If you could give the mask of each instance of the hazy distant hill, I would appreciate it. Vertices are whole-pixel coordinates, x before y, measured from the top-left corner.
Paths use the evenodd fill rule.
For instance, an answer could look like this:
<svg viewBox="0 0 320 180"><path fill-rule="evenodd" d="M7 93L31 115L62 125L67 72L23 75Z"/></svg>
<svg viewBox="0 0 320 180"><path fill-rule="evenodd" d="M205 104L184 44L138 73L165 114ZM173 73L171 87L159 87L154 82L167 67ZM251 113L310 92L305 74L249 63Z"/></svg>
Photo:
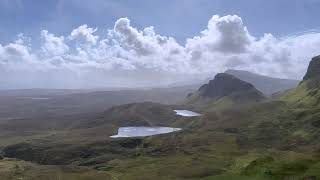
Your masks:
<svg viewBox="0 0 320 180"><path fill-rule="evenodd" d="M218 73L213 80L210 80L209 83L205 84L200 87L198 91L188 97L187 103L192 104L197 106L218 107L235 104L241 103L241 104L254 102L258 102L265 99L264 95L251 84L236 77L232 75L225 73Z"/></svg>
<svg viewBox="0 0 320 180"><path fill-rule="evenodd" d="M55 166L39 166L25 167L17 159L34 162L43 165L69 165L61 167L71 170L70 165L84 166L109 173L111 177L122 180L147 180L152 179L166 180L197 179L201 180L240 179L279 180L288 179L315 180L320 178L320 82L320 57L314 57L311 62L304 79L297 87L283 93L276 100L264 97L253 85L232 75L224 73L217 74L214 79L210 81L192 94L188 96L189 104L203 115L198 117L177 117L173 111L177 107L150 102L126 104L109 108L97 113L79 114L64 116L57 112L52 116L43 116L39 118L13 119L0 123L0 148L4 157L17 158L0 160L0 166L9 169L11 177L20 177L24 174L37 174L46 168ZM108 95L110 104L119 103L121 99L128 101L134 95L126 92L103 92L81 93L54 98L56 107L69 103L61 108L66 110L70 107L74 106L73 112L77 111L82 112L90 110L85 108L91 107L97 110L102 102L108 101ZM127 138L111 139L109 135L114 135L120 126L166 126L183 128L180 132L142 138ZM17 99L17 106L30 109L13 109L5 106L5 102L0 99L2 113L7 110L18 111L20 115L24 115L33 109L37 113L45 111L47 107L44 99ZM157 93L155 97L172 100L168 93L162 94ZM145 99L150 92L142 91L138 97ZM1 178L7 171L0 171ZM10 163L20 163L11 167ZM190 109L185 106L178 106L184 109ZM37 104L28 104L35 100ZM44 125L47 129L38 129ZM172 92L178 93L176 89Z"/></svg>
<svg viewBox="0 0 320 180"><path fill-rule="evenodd" d="M78 127L82 127L83 128L99 126L106 125L115 125L119 127L124 126L167 126L169 125L178 119L178 117L174 111L174 106L165 105L157 103L149 102L142 102L138 103L134 103L126 104L118 106L115 106L107 110L102 113L100 113L90 121L86 120L80 123Z"/></svg>
<svg viewBox="0 0 320 180"><path fill-rule="evenodd" d="M246 71L238 70L228 70L224 73L227 73L235 76L242 80L246 81L254 85L255 87L266 95L271 95L274 93L294 88L298 85L299 81L298 80L286 79L275 78L261 75Z"/></svg>
<svg viewBox="0 0 320 180"><path fill-rule="evenodd" d="M65 90L43 89L10 90L6 90L0 91L0 122L9 119L33 118L35 120L34 116L43 117L54 116L57 120L56 116L60 116L65 118L66 115L75 114L81 114L101 112L113 106L131 103L150 101L165 104L174 104L184 100L188 93L195 91L200 86L194 85L189 85L187 86L165 88L144 89L130 90L109 90L111 91L101 90L97 91L91 90Z"/></svg>

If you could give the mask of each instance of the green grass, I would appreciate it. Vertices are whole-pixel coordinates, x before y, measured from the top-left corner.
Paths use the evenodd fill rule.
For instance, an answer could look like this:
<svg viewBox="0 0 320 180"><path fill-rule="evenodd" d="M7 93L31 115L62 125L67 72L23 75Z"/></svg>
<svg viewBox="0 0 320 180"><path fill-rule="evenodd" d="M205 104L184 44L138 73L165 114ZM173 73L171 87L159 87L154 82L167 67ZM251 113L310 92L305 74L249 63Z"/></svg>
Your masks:
<svg viewBox="0 0 320 180"><path fill-rule="evenodd" d="M107 173L102 171L93 170L88 168L78 167L73 167L69 166L69 167L50 166L46 166L29 163L27 162L10 159L6 159L4 160L0 160L0 180L111 180L111 176Z"/></svg>
<svg viewBox="0 0 320 180"><path fill-rule="evenodd" d="M260 150L247 153L237 157L231 154L214 151L196 155L184 155L180 154L162 157L138 157L133 159L123 160L115 160L108 163L106 171L110 173L115 179L124 180L128 179L132 180L157 179L167 179L178 180L182 179L199 180L232 179L252 179L265 180L270 179L274 180L291 179L301 179L313 176L320 178L319 173L319 159L314 159L310 156L299 153L271 149L269 150Z"/></svg>
<svg viewBox="0 0 320 180"><path fill-rule="evenodd" d="M306 80L308 81L304 81L299 84L298 87L288 92L280 98L290 104L292 105L290 106L304 108L309 108L313 106L317 106L319 105L320 93L318 85L318 82L315 80Z"/></svg>
<svg viewBox="0 0 320 180"><path fill-rule="evenodd" d="M113 119L121 119L129 112L139 123L142 117L143 122L156 123L161 119L175 116L174 121L166 119L162 122L169 126L183 127L183 131L169 134L137 139L133 138L125 139L109 139L108 135L112 134L116 126L114 124L88 128L53 131L47 134L36 134L27 137L19 136L12 136L15 142L25 142L19 146L11 146L10 152L13 156L45 164L55 164L55 166L36 165L20 161L12 161L6 160L0 161L0 171L4 177L15 179L22 177L26 179L44 177L56 179L79 179L83 178L123 180L147 180L151 179L168 180L207 180L234 179L271 180L294 179L320 178L320 120L320 110L317 103L318 93L305 81L296 89L283 96L280 100L269 100L258 103L248 103L244 105L234 105L232 100L224 98L202 107L203 116L194 118L177 118L170 108L161 106L148 106L147 110L141 105L122 106L112 110L112 117L103 117L99 123ZM6 140L5 135L0 137L0 144L7 146L10 141ZM57 164L73 164L76 168L71 170ZM162 115L157 116L159 110ZM81 168L76 165L87 166ZM121 116L117 116L119 110Z"/></svg>

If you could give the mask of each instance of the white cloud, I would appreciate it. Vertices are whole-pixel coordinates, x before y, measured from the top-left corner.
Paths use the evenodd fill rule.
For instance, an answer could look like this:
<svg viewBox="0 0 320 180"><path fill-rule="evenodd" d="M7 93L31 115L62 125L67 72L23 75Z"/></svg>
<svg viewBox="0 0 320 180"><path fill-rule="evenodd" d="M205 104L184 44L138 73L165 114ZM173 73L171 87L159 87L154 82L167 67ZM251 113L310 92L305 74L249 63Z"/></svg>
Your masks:
<svg viewBox="0 0 320 180"><path fill-rule="evenodd" d="M120 18L120 19L116 21L113 31L113 36L123 48L130 51L131 50L135 51L137 55L149 55L155 53L156 49L154 45L152 37L154 34L153 29L149 28L148 29L146 34L145 34L130 26L130 20L126 18Z"/></svg>
<svg viewBox="0 0 320 180"><path fill-rule="evenodd" d="M42 50L47 56L57 56L65 54L69 49L68 45L65 44L63 36L58 37L53 34L51 34L46 30L42 30L41 33L41 38L43 39Z"/></svg>
<svg viewBox="0 0 320 180"><path fill-rule="evenodd" d="M97 30L97 28L93 29L88 27L87 24L84 24L73 30L72 31L69 37L71 40L75 40L79 43L84 46L95 45L97 43L99 36L94 35L94 34Z"/></svg>
<svg viewBox="0 0 320 180"><path fill-rule="evenodd" d="M243 23L241 18L235 15L231 16L230 15L222 17L215 15L209 20L207 29L206 29L201 32L201 36L197 36L191 39L187 39L187 47L192 50L197 49L204 51L212 51L224 53L242 53L246 52L248 47L252 42L254 38L250 35Z"/></svg>
<svg viewBox="0 0 320 180"><path fill-rule="evenodd" d="M5 55L12 57L23 57L28 56L29 53L28 52L27 48L21 44L13 43L11 43L9 44L4 47L4 51Z"/></svg>
<svg viewBox="0 0 320 180"><path fill-rule="evenodd" d="M291 78L302 78L311 57L320 54L320 33L307 33L294 36L279 38L275 37L271 34L266 34L260 38L252 36L240 17L235 15L220 17L216 15L209 20L207 28L201 31L199 35L186 40L186 45L181 45L172 37L163 36L157 33L152 26L140 30L132 26L128 18L121 18L116 21L114 26L104 37L95 35L97 29L82 25L72 31L66 40L63 35L59 37L44 30L41 33L42 42L40 50L32 50L30 45L25 44L23 38L6 45L0 45L0 69L10 69L10 71L0 71L0 77L1 82L11 79L9 84L19 83L27 86L25 82L19 82L19 78L13 78L1 79L4 72L10 72L10 76L15 77L19 75L26 77L30 76L33 80L31 85L43 87L50 78L53 87L83 87L156 85L160 85L182 81L199 79L207 77L213 77L215 73L221 72L230 68L247 70L273 76Z"/></svg>
<svg viewBox="0 0 320 180"><path fill-rule="evenodd" d="M14 63L24 63L30 60L31 59L31 55L29 51L30 49L29 47L25 45L23 40L21 37L12 43L10 43L4 46L0 45L0 62L7 64Z"/></svg>

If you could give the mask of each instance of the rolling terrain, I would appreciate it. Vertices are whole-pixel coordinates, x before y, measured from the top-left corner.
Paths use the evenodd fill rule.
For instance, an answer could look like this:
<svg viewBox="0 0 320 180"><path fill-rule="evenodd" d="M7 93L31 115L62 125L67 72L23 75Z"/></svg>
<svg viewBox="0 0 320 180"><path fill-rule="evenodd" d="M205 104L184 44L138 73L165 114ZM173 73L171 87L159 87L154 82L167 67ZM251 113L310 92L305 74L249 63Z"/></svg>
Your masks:
<svg viewBox="0 0 320 180"><path fill-rule="evenodd" d="M61 177L52 179L68 179L69 175L75 176L84 173L84 179L93 179L106 178L124 180L146 180L153 179L166 180L170 179L174 180L191 179L189 180L244 179L260 180L269 179L292 179L311 180L320 178L320 109L319 105L320 97L320 57L315 57L311 61L306 75L296 88L286 92L276 99L267 98L253 84L226 73L217 74L214 79L189 95L177 105L161 104L157 102L138 102L116 103L109 107L105 106L103 110L99 109L85 111L77 107L70 108L72 113L63 113L65 109L49 115L47 106L42 104L14 104L25 108L38 107L38 111L42 108L44 113L35 112L23 119L2 119L0 126L0 145L2 154L5 158L0 162L3 166L12 167L0 172L0 177L6 175L7 179L14 179L23 176L41 179L47 179L39 175L46 171L56 175L63 171ZM183 128L182 131L166 134L141 138L125 138L113 139L108 137L116 133L118 127L127 126L143 126L166 126ZM189 118L176 116L173 110L177 108L195 110L203 115ZM87 107L97 102L90 102L82 107ZM7 112L3 104L2 111ZM18 110L22 116L23 111Z"/></svg>

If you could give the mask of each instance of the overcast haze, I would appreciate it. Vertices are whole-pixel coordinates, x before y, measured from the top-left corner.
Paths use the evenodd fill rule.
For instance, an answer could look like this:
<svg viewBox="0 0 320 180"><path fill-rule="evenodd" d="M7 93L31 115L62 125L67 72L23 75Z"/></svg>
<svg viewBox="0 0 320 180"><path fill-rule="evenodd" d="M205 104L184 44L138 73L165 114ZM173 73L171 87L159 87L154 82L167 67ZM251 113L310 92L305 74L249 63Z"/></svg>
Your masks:
<svg viewBox="0 0 320 180"><path fill-rule="evenodd" d="M66 1L50 0L46 1L36 0L0 0L0 89L17 88L86 88L163 86L170 84L180 84L193 83L213 76L228 69L241 69L275 77L301 79L312 56L320 54L320 38L318 14L320 5L320 0L300 0L267 1L257 0L247 1L215 0L207 1L203 0L143 1L112 1L94 0L86 1L74 0Z"/></svg>

